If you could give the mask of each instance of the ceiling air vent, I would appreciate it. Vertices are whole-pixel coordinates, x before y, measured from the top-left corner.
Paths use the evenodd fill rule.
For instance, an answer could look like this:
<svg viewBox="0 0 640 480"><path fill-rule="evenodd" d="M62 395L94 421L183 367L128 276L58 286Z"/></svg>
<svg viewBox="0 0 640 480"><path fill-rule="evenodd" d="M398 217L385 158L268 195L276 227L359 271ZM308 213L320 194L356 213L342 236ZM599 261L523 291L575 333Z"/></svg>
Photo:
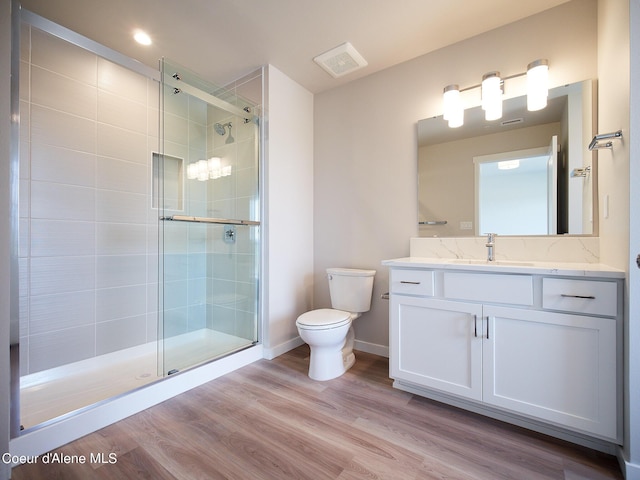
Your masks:
<svg viewBox="0 0 640 480"><path fill-rule="evenodd" d="M511 119L503 121L502 121L500 125L503 126L509 126L520 123L524 122L524 119L522 118L514 118L516 119Z"/></svg>
<svg viewBox="0 0 640 480"><path fill-rule="evenodd" d="M368 65L367 61L361 56L349 42L345 43L326 52L312 59L332 76L337 78L352 72Z"/></svg>

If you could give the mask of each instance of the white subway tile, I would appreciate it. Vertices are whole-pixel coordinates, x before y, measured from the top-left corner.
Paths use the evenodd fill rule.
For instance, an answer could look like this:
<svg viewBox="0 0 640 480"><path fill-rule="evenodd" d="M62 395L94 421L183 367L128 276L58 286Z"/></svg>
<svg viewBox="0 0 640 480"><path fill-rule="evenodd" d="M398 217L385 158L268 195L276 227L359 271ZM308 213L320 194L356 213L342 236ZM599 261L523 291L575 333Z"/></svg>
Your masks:
<svg viewBox="0 0 640 480"><path fill-rule="evenodd" d="M99 123L97 129L97 153L101 156L106 156L139 163L146 164L150 162L147 146L147 140L146 135L136 132L116 127L106 124Z"/></svg>
<svg viewBox="0 0 640 480"><path fill-rule="evenodd" d="M137 316L101 322L96 325L96 354L101 355L113 352L145 343L147 334L146 329L146 314ZM137 367L132 365L134 369ZM146 373L142 371L138 373Z"/></svg>
<svg viewBox="0 0 640 480"><path fill-rule="evenodd" d="M95 288L95 260L93 256L85 257L36 257L31 259L31 274L30 289L31 295L45 295L87 290Z"/></svg>
<svg viewBox="0 0 640 480"><path fill-rule="evenodd" d="M96 243L97 247L96 252L99 255L146 254L146 226L143 224L139 225L116 223L96 223L96 229L97 233L96 238Z"/></svg>
<svg viewBox="0 0 640 480"><path fill-rule="evenodd" d="M123 161L109 157L98 157L97 166L97 187L101 189L114 190L142 194L148 194L151 181L149 175L149 170L147 165L139 163Z"/></svg>
<svg viewBox="0 0 640 480"><path fill-rule="evenodd" d="M188 296L187 301L189 306L198 305L205 305L207 298L206 279L202 278L196 278L194 279L190 279L188 283Z"/></svg>
<svg viewBox="0 0 640 480"><path fill-rule="evenodd" d="M158 316L157 311L151 311L147 314L146 325L146 341L149 342L156 341L158 338Z"/></svg>
<svg viewBox="0 0 640 480"><path fill-rule="evenodd" d="M164 281L163 309L175 309L185 307L188 305L188 281L186 279L175 281Z"/></svg>
<svg viewBox="0 0 640 480"><path fill-rule="evenodd" d="M91 188L37 181L31 182L31 218L37 218L92 221L95 217L95 191Z"/></svg>
<svg viewBox="0 0 640 480"><path fill-rule="evenodd" d="M207 144L207 130L204 124L192 121L188 121L188 140L190 149L198 149L204 152L206 148ZM205 158L201 156L200 158Z"/></svg>
<svg viewBox="0 0 640 480"><path fill-rule="evenodd" d="M147 204L147 196L138 194L108 190L97 190L96 219L99 222L123 223L146 224Z"/></svg>
<svg viewBox="0 0 640 480"><path fill-rule="evenodd" d="M163 241L164 253L177 253L179 254L187 251L188 243L188 230L183 222L163 222Z"/></svg>
<svg viewBox="0 0 640 480"><path fill-rule="evenodd" d="M39 67L35 66L31 70L31 100L34 104L43 106L92 120L96 120L96 109L97 93L94 86L87 84Z"/></svg>
<svg viewBox="0 0 640 480"><path fill-rule="evenodd" d="M55 220L33 219L31 223L31 255L35 257L74 256L95 255L95 228L93 222L63 221Z"/></svg>
<svg viewBox="0 0 640 480"><path fill-rule="evenodd" d="M160 83L156 81L151 79L147 79L147 105L150 110L159 110L160 96ZM155 116L156 120L159 117Z"/></svg>
<svg viewBox="0 0 640 480"><path fill-rule="evenodd" d="M112 255L106 256L102 255L97 257L96 262L96 288L106 288L141 284L145 284L147 280L147 255Z"/></svg>
<svg viewBox="0 0 640 480"><path fill-rule="evenodd" d="M147 134L147 111L144 104L123 97L109 92L101 91L98 94L98 103L97 118L99 122L104 123L143 134Z"/></svg>
<svg viewBox="0 0 640 480"><path fill-rule="evenodd" d="M96 158L95 154L82 152L54 146L35 143L31 147L32 179L51 182L82 186L93 187L95 184L96 168Z"/></svg>
<svg viewBox="0 0 640 480"><path fill-rule="evenodd" d="M194 304L189 305L188 310L188 317L187 330L190 332L201 330L207 327L207 317L206 319L207 305L203 303L202 304L192 305Z"/></svg>
<svg viewBox="0 0 640 480"><path fill-rule="evenodd" d="M44 334L30 336L29 349L29 373L33 373L89 358L95 355L94 341L95 333L95 325L84 326L51 332Z"/></svg>
<svg viewBox="0 0 640 480"><path fill-rule="evenodd" d="M34 105L32 108L31 121L32 143L38 143L57 146L89 153L95 153L96 149L96 125L95 121L62 112L45 107Z"/></svg>
<svg viewBox="0 0 640 480"><path fill-rule="evenodd" d="M98 322L111 320L120 318L136 316L146 314L146 308L147 304L146 295L146 285L129 286L101 289L96 289L96 321Z"/></svg>
<svg viewBox="0 0 640 480"><path fill-rule="evenodd" d="M31 335L41 334L57 330L88 325L92 325L95 321L95 294L93 290L73 292L52 295L46 295L30 296L30 310L31 314L29 323Z"/></svg>
<svg viewBox="0 0 640 480"><path fill-rule="evenodd" d="M188 122L187 118L170 113L165 113L163 118L164 126L165 141L172 142L186 146L188 141Z"/></svg>
<svg viewBox="0 0 640 480"><path fill-rule="evenodd" d="M34 28L32 31L32 63L39 66L75 79L88 84L96 85L97 75L97 57L93 54L83 49L65 41Z"/></svg>
<svg viewBox="0 0 640 480"><path fill-rule="evenodd" d="M165 339L188 332L188 307L184 306L179 308L166 309L163 313L163 326L162 335ZM165 364L167 363L171 364L171 358L167 359L165 354Z"/></svg>
<svg viewBox="0 0 640 480"><path fill-rule="evenodd" d="M98 88L111 93L137 102L142 104L146 104L147 94L147 78L127 68L123 67L103 58L98 58Z"/></svg>
<svg viewBox="0 0 640 480"><path fill-rule="evenodd" d="M208 104L202 100L192 96L188 96L189 100L188 104L189 106L189 110L188 117L191 122L200 123L203 127L206 125L207 121Z"/></svg>

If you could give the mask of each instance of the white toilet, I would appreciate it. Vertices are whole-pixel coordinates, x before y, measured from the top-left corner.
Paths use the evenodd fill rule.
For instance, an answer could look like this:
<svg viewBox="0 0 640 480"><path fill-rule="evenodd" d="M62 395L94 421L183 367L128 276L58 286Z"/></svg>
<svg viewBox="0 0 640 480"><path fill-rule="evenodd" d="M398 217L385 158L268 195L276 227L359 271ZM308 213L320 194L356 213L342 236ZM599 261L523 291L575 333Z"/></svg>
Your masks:
<svg viewBox="0 0 640 480"><path fill-rule="evenodd" d="M303 314L298 317L296 324L300 337L310 346L310 354L309 377L319 381L329 380L340 376L348 370L355 362L353 351L354 335L352 325L352 321L359 317L362 313L370 310L375 270L370 270L339 268L328 268L327 272L328 276L332 309L317 309Z"/></svg>

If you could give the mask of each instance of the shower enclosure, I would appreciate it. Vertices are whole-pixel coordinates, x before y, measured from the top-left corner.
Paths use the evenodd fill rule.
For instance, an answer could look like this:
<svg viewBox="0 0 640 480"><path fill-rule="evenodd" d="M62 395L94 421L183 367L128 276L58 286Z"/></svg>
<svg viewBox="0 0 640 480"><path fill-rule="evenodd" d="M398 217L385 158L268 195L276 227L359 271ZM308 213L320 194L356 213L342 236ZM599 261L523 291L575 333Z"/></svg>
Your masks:
<svg viewBox="0 0 640 480"><path fill-rule="evenodd" d="M260 99L250 101L236 92L244 82L261 85L261 71L226 89L215 87L182 68L162 60L160 71L151 69L23 9L20 30L20 139L19 186L19 249L18 253L19 325L12 325L12 333L19 329L19 355L12 356L13 377L20 390L14 396L12 422L28 430L133 391L178 372L216 360L259 343L260 212Z"/></svg>

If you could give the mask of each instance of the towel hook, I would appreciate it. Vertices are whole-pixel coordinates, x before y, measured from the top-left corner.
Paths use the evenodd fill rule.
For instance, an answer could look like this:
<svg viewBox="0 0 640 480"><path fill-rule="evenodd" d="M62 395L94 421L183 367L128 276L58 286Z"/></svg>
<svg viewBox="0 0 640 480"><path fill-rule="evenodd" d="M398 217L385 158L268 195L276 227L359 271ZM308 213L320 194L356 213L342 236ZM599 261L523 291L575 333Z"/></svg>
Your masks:
<svg viewBox="0 0 640 480"><path fill-rule="evenodd" d="M618 131L611 133L606 134L602 134L594 136L588 147L590 151L596 149L609 148L613 148L613 142L609 141L602 144L598 143L603 140L616 139L622 139L622 130L618 130Z"/></svg>

